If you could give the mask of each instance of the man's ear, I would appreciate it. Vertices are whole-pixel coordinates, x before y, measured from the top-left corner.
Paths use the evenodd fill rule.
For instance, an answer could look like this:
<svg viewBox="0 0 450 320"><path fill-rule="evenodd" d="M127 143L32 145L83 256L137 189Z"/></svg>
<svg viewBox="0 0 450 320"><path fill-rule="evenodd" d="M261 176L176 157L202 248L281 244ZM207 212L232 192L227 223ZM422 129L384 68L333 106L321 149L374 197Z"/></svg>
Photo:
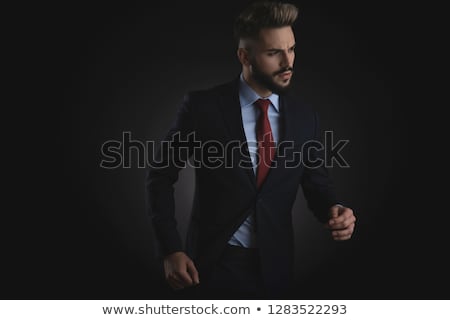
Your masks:
<svg viewBox="0 0 450 320"><path fill-rule="evenodd" d="M238 58L241 64L245 66L249 66L250 64L249 53L247 49L240 47L239 49L238 47L237 54Z"/></svg>

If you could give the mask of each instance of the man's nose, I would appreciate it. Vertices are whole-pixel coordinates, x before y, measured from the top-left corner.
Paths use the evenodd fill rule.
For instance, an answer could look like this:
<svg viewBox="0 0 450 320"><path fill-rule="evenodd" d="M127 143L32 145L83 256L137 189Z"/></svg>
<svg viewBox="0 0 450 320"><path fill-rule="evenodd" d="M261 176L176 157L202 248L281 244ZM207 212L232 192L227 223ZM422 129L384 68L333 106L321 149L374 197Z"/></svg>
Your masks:
<svg viewBox="0 0 450 320"><path fill-rule="evenodd" d="M292 60L289 53L285 51L283 51L281 56L280 67L284 68L289 67L291 67L291 65L293 61L290 60Z"/></svg>

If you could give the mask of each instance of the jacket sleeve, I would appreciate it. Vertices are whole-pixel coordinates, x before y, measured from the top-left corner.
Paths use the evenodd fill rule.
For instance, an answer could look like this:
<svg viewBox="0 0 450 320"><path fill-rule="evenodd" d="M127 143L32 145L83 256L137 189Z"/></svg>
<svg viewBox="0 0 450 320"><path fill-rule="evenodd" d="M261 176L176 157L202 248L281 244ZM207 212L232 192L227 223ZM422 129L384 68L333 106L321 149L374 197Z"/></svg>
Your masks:
<svg viewBox="0 0 450 320"><path fill-rule="evenodd" d="M147 210L152 222L156 237L159 243L159 248L164 255L183 250L182 243L177 227L177 223L175 218L174 185L178 178L179 171L185 166L190 156L192 155L194 142L194 119L191 108L192 101L191 94L187 94L184 99L179 108L175 122L165 137L158 146L157 150L150 162L150 166L147 171L146 184Z"/></svg>
<svg viewBox="0 0 450 320"><path fill-rule="evenodd" d="M325 158L324 145L320 138L319 121L317 113L315 111L314 116L315 127L314 132L314 139L302 151L303 162L305 167L301 182L303 190L308 206L313 212L320 222L325 223L328 219L328 214L330 207L338 203L338 202L332 180L325 165Z"/></svg>

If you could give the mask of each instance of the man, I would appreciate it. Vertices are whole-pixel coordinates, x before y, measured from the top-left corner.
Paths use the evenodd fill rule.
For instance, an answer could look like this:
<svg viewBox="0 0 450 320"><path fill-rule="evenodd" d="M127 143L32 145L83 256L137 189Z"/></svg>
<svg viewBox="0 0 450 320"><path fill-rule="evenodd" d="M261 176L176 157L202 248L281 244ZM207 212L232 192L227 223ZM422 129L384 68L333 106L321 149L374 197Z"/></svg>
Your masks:
<svg viewBox="0 0 450 320"><path fill-rule="evenodd" d="M168 148L161 148L147 178L147 191L153 225L164 257L164 269L167 282L174 289L195 293L204 298L251 298L288 297L293 280L293 243L292 208L300 184L309 207L331 232L335 240L350 240L356 220L352 210L339 204L316 144L319 138L318 119L314 111L300 102L288 92L292 77L296 43L292 28L299 12L293 4L268 2L256 2L240 14L235 24L235 33L239 43L237 55L242 67L242 73L235 81L206 90L188 93L180 107L176 122L166 137ZM179 171L191 156L196 167L196 185L193 211L188 233L187 248L183 249L174 216L173 184L177 181Z"/></svg>

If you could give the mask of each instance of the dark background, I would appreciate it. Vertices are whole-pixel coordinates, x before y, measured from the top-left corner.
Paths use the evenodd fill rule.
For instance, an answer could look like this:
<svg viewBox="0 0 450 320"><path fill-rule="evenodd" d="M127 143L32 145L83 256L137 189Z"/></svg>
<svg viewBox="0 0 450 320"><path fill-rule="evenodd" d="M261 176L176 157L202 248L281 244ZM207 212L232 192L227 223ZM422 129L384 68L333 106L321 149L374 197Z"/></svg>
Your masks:
<svg viewBox="0 0 450 320"><path fill-rule="evenodd" d="M49 39L52 45L50 60L56 67L57 75L44 85L56 98L56 106L42 104L32 120L34 132L29 134L28 165L23 168L24 177L19 183L16 210L22 222L13 228L5 227L12 234L8 239L13 245L5 245L8 284L6 292L9 298L31 299L140 299L172 297L163 285L161 268L152 258L154 238L146 211L144 190L145 170L139 167L137 153L131 153L131 168L100 169L101 145L108 140L122 140L122 132L130 132L132 139L144 142L161 139L173 121L178 104L187 90L206 88L238 77L240 67L235 54L236 44L232 36L233 19L248 1L205 2L191 1L137 4L90 3L74 2L54 7L56 14L51 15ZM403 83L396 75L401 44L397 41L401 14L391 2L347 2L297 1L301 15L295 29L297 48L294 88L320 112L323 130L334 130L335 139L351 140L343 153L351 168L333 168L331 172L343 203L353 208L358 218L354 239L341 243L333 242L305 205L300 191L293 211L295 227L298 299L432 299L449 297L436 288L447 283L443 235L434 233L421 218L422 211L414 192L416 182L410 151L410 124L405 112L405 103L395 94ZM176 187L177 210L180 232L184 237L193 191L193 168L182 171Z"/></svg>

